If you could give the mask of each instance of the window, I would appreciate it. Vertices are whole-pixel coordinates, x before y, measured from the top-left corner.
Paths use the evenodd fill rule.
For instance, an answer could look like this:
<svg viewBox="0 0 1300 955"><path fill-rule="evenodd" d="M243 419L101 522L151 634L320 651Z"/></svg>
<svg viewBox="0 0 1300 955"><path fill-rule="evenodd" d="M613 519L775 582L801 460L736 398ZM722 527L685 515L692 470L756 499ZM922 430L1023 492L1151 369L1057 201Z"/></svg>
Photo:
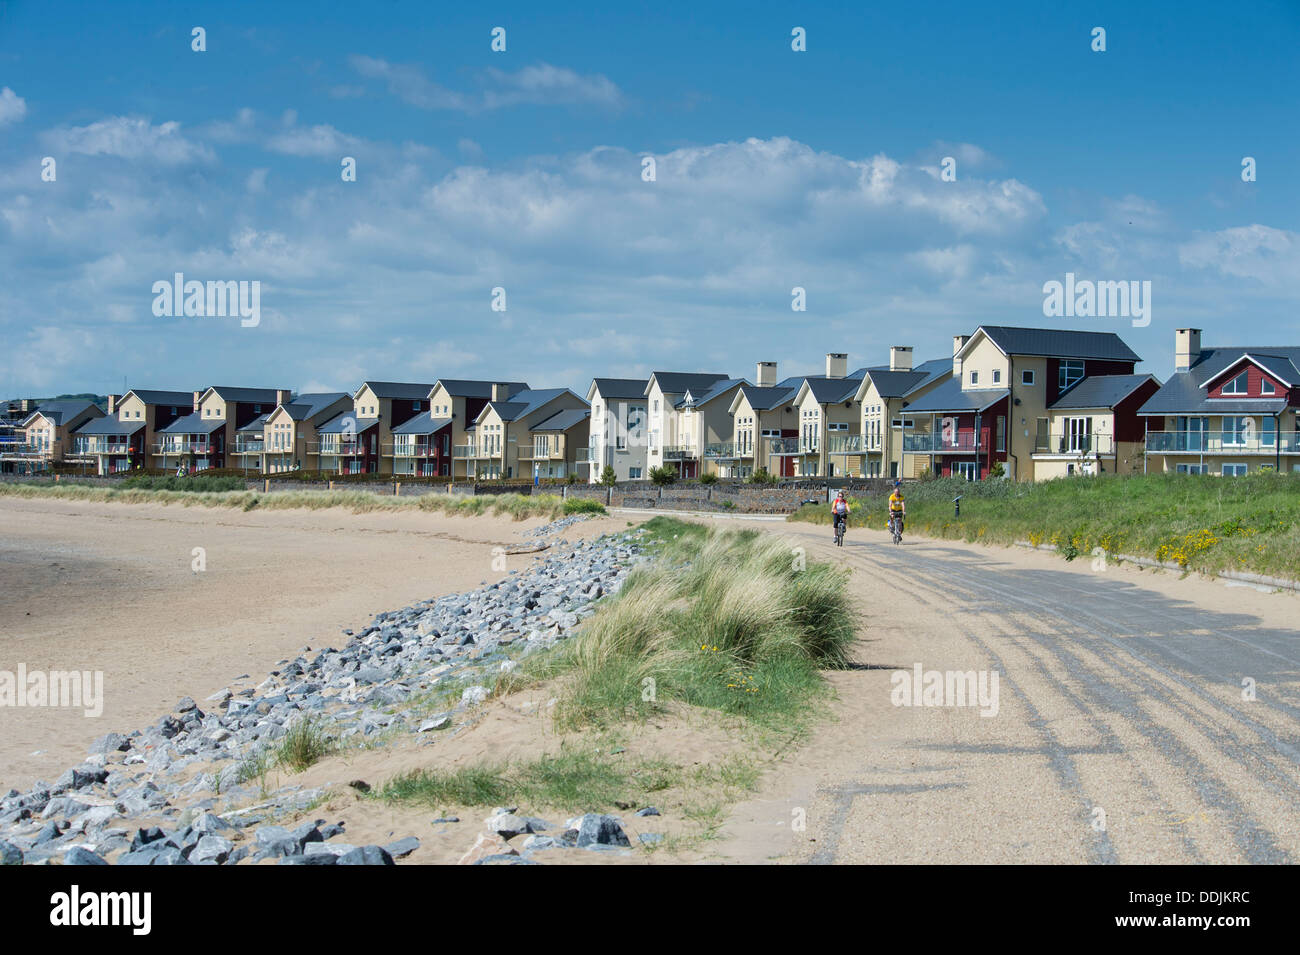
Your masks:
<svg viewBox="0 0 1300 955"><path fill-rule="evenodd" d="M1260 442L1262 447L1272 448L1276 446L1276 441L1277 421L1271 417L1261 417L1261 433Z"/></svg>
<svg viewBox="0 0 1300 955"><path fill-rule="evenodd" d="M1273 382L1267 379L1263 379L1261 382L1261 394L1266 395L1272 395L1276 394L1276 388Z"/></svg>
<svg viewBox="0 0 1300 955"><path fill-rule="evenodd" d="M830 431L849 431L849 424L844 422L832 422L827 424L827 429Z"/></svg>
<svg viewBox="0 0 1300 955"><path fill-rule="evenodd" d="M421 410L419 401L412 401L412 411L417 412Z"/></svg>
<svg viewBox="0 0 1300 955"><path fill-rule="evenodd" d="M955 462L952 467L952 476L959 477L963 477L968 481L973 482L978 480L978 464L975 462Z"/></svg>
<svg viewBox="0 0 1300 955"><path fill-rule="evenodd" d="M1058 380L1059 388L1063 392L1084 377L1084 360L1073 359L1061 360L1059 368Z"/></svg>
<svg viewBox="0 0 1300 955"><path fill-rule="evenodd" d="M1177 464L1176 469L1177 473L1184 474L1203 474L1207 473L1207 466L1203 465L1189 464Z"/></svg>
<svg viewBox="0 0 1300 955"><path fill-rule="evenodd" d="M994 384L1001 383L1001 369L995 369L992 373L992 380Z"/></svg>
<svg viewBox="0 0 1300 955"><path fill-rule="evenodd" d="M970 384L973 386L978 384L979 379L978 375L978 371L970 371Z"/></svg>
<svg viewBox="0 0 1300 955"><path fill-rule="evenodd" d="M914 426L914 419L896 418L891 420L891 428L895 430L912 430Z"/></svg>
<svg viewBox="0 0 1300 955"><path fill-rule="evenodd" d="M1223 416L1223 430L1222 443L1225 447L1230 446L1245 446L1253 436L1254 424L1251 418L1243 416Z"/></svg>
<svg viewBox="0 0 1300 955"><path fill-rule="evenodd" d="M1222 389L1222 394L1229 395L1246 395L1248 392L1248 372L1244 371L1233 379L1225 384Z"/></svg>
<svg viewBox="0 0 1300 955"><path fill-rule="evenodd" d="M629 467L629 478L634 480L642 478L642 469L639 467Z"/></svg>
<svg viewBox="0 0 1300 955"><path fill-rule="evenodd" d="M997 416L996 421L996 450L1002 452L1006 452L1006 420L1005 416Z"/></svg>
<svg viewBox="0 0 1300 955"><path fill-rule="evenodd" d="M1022 385L1033 386L1035 383L1035 372L1032 370L1022 370Z"/></svg>
<svg viewBox="0 0 1300 955"><path fill-rule="evenodd" d="M1222 476L1243 476L1247 474L1248 466L1243 463L1239 464L1222 464Z"/></svg>

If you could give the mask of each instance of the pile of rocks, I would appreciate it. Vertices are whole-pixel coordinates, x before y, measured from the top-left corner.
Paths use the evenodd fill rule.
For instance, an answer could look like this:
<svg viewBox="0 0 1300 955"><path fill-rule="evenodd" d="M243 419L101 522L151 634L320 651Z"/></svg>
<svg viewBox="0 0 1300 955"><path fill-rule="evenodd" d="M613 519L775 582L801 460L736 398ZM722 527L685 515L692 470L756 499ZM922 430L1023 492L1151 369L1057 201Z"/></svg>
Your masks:
<svg viewBox="0 0 1300 955"><path fill-rule="evenodd" d="M497 807L485 821L484 828L471 848L460 860L460 864L486 865L507 864L538 864L533 856L543 851L555 849L582 849L593 851L627 853L631 843L620 819L612 815L592 813L569 819L563 827L558 827L538 818L517 815L518 807ZM663 841L662 833L641 833L638 840L645 845ZM636 812L638 817L659 816L659 811L651 806ZM511 842L522 836L518 842Z"/></svg>
<svg viewBox="0 0 1300 955"><path fill-rule="evenodd" d="M546 558L532 558L533 565L471 592L449 595L379 615L341 649L327 648L286 660L256 687L226 688L208 698L206 711L188 697L149 727L129 734L109 733L95 741L86 760L51 784L40 781L23 794L13 790L0 799L0 864L63 859L64 864L88 863L119 852L121 864L235 863L273 851L273 857L294 864L323 864L305 860L323 853L341 864L381 864L404 851L374 846L311 849L342 832L341 827L297 829L291 839L274 824L254 830L253 847L233 846L244 828L311 805L322 793L289 786L267 797L250 787L258 755L272 750L299 720L314 719L338 745L358 736L373 745L385 733L418 733L428 743L488 697L492 683L515 666L515 657L540 650L568 637L593 610L592 602L618 592L631 569L642 559L638 531L573 543L557 540ZM185 822L170 829L146 825L131 835L126 822L170 817ZM418 713L422 697L448 700L444 713ZM254 803L215 815L219 797L229 804ZM567 517L542 529L552 534L572 523ZM189 766L199 772L181 778Z"/></svg>

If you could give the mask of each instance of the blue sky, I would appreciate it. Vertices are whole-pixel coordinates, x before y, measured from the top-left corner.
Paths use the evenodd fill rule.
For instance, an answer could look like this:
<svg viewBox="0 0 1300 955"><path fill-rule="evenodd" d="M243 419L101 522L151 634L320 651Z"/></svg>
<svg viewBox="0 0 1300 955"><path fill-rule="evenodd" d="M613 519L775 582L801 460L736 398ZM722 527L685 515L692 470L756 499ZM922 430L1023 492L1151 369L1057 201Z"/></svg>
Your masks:
<svg viewBox="0 0 1300 955"><path fill-rule="evenodd" d="M987 322L1118 331L1162 378L1171 370L1174 327L1202 326L1206 343L1293 344L1300 340L1300 203L1297 188L1300 3L929 3L872 9L866 4L566 4L32 3L0 1L0 324L11 359L0 367L0 395L224 384L352 391L362 379L502 378L583 390L592 375L641 376L653 369L706 369L751 376L755 360L780 359L782 375L818 371L825 351L847 351L854 366L885 361L889 344L914 345L918 360L949 354L951 336ZM1082 279L1151 281L1152 323L1139 329L1123 318L1045 319L1042 285L1069 272ZM179 271L189 279L261 282L261 321L154 316L152 284ZM792 287L807 289L807 312L790 310ZM342 157L357 159L357 182L341 181ZM1256 158L1258 181L1241 181L1242 157ZM957 181L941 181L942 157L957 159ZM807 52L790 50L794 26L807 30ZM506 52L489 49L494 26L506 28ZM507 311L490 310L492 288L505 287ZM192 27L206 29L206 52L191 51ZM57 180L41 181L42 158L56 159ZM642 181L642 157L656 158L656 181ZM1095 26L1106 28L1106 52L1090 49Z"/></svg>

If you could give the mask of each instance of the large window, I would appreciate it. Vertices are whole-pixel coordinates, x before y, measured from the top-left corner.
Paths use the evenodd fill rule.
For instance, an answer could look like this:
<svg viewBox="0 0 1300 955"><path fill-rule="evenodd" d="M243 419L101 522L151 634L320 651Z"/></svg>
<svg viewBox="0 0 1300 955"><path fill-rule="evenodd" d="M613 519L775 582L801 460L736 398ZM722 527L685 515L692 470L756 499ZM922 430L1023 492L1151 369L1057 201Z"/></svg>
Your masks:
<svg viewBox="0 0 1300 955"><path fill-rule="evenodd" d="M1253 429L1252 419L1244 416L1223 416L1223 433L1222 442L1225 447L1232 446L1245 446L1252 435Z"/></svg>
<svg viewBox="0 0 1300 955"><path fill-rule="evenodd" d="M1229 395L1246 395L1248 392L1248 373L1244 371L1223 386L1222 394Z"/></svg>
<svg viewBox="0 0 1300 955"><path fill-rule="evenodd" d="M1058 380L1059 388L1063 392L1084 377L1084 364L1083 360L1070 359L1061 361L1059 368Z"/></svg>
<svg viewBox="0 0 1300 955"><path fill-rule="evenodd" d="M1243 463L1238 464L1222 464L1222 476L1243 476L1247 474L1248 466Z"/></svg>
<svg viewBox="0 0 1300 955"><path fill-rule="evenodd" d="M1263 379L1261 382L1261 395L1272 395L1276 394L1276 388L1273 382L1267 379Z"/></svg>

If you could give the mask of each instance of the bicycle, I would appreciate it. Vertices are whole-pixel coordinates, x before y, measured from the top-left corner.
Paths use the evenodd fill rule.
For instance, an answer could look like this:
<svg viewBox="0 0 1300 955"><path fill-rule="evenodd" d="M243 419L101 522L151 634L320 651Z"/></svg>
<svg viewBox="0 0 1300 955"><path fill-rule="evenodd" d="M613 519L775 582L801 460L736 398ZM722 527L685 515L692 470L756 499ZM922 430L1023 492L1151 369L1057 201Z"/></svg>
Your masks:
<svg viewBox="0 0 1300 955"><path fill-rule="evenodd" d="M902 539L903 523L903 518L901 514L891 514L889 520L889 529L892 535L894 544L900 544Z"/></svg>
<svg viewBox="0 0 1300 955"><path fill-rule="evenodd" d="M843 546L843 540L846 528L847 521L845 517L838 517L834 522L834 541L837 546Z"/></svg>

